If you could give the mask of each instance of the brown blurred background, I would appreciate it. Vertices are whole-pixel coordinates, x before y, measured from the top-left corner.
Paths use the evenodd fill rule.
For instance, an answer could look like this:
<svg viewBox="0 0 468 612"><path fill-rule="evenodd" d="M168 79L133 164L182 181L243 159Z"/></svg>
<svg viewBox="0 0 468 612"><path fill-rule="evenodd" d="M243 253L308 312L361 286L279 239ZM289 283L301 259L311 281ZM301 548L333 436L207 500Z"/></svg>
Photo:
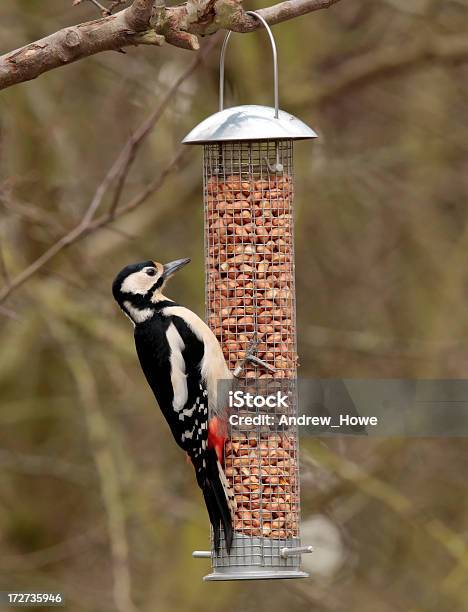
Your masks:
<svg viewBox="0 0 468 612"><path fill-rule="evenodd" d="M115 273L127 263L152 258L162 261L189 256L193 262L171 285L169 295L202 314L204 294L200 148L188 148L160 187L130 213L81 238L46 264L3 302L0 321L0 588L62 590L71 612L261 611L406 612L460 612L468 610L468 443L463 439L341 439L303 440L303 518L306 543L316 544L317 552L304 559L312 578L297 582L202 584L209 563L190 559L192 549L208 547L208 521L191 469L173 442L140 371L128 321L118 312L109 290ZM467 365L468 219L468 1L343 0L331 8L274 27L280 58L280 105L319 131L320 140L296 145L297 207L297 288L301 377L465 377ZM189 52L169 46L98 55L0 94L0 241L3 283L14 277L79 222L120 149L195 56ZM201 119L216 110L219 44L183 82L137 157L121 199L123 207L155 179L175 155L182 137ZM71 0L1 0L2 53L72 23L99 16L90 2L71 8ZM227 67L229 101L272 103L271 60L266 35L259 33L233 36ZM108 209L113 197L106 194L97 216Z"/></svg>

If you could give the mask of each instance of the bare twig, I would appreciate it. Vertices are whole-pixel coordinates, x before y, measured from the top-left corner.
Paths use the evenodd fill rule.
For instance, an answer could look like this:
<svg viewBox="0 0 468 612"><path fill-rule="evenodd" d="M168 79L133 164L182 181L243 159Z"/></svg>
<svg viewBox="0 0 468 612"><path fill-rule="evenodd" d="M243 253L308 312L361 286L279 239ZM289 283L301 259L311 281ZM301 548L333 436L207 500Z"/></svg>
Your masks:
<svg viewBox="0 0 468 612"><path fill-rule="evenodd" d="M107 8L101 4L98 0L89 0L90 2L100 9L101 13L103 16L107 16L111 14L111 13L108 8ZM80 0L80 4L81 2L81 0Z"/></svg>
<svg viewBox="0 0 468 612"><path fill-rule="evenodd" d="M88 551L91 547L101 543L103 538L102 533L102 525L99 524L82 533L54 545L28 553L15 555L3 555L0 564L0 568L2 572L10 572L13 570L29 571L43 567L48 565L65 561L65 560Z"/></svg>
<svg viewBox="0 0 468 612"><path fill-rule="evenodd" d="M143 44L160 46L165 40L169 43L186 49L199 50L198 36L210 35L221 29L229 29L239 32L248 32L259 28L259 21L245 13L240 0L192 0L180 5L169 7L158 5L155 23L151 22L154 0L135 0L130 6L116 13L97 20L68 27L0 57L0 89L33 79L50 70L108 50L119 50L125 47ZM327 8L340 0L288 0L257 11L272 25L318 10Z"/></svg>
<svg viewBox="0 0 468 612"><path fill-rule="evenodd" d="M128 0L113 0L110 4L108 8L109 14L112 14L117 7L126 4Z"/></svg>
<svg viewBox="0 0 468 612"><path fill-rule="evenodd" d="M129 138L97 189L79 224L63 236L38 258L27 267L18 275L5 284L0 293L0 304L16 290L66 248L83 237L110 223L115 219L135 209L141 204L152 194L159 189L170 172L175 168L182 156L182 148L178 151L174 158L158 177L124 206L119 209L120 200L125 183L138 150L162 116L168 105L183 83L197 68L202 62L206 54L214 44L214 40L196 57L168 90L159 104L154 110ZM118 182L110 205L109 212L96 219L95 215L107 193L114 181Z"/></svg>
<svg viewBox="0 0 468 612"><path fill-rule="evenodd" d="M47 228L55 233L59 232L63 232L64 228L54 215L29 203L14 200L10 197L4 197L0 192L0 204L6 209L14 213L14 214L31 222Z"/></svg>
<svg viewBox="0 0 468 612"><path fill-rule="evenodd" d="M62 251L82 238L109 224L115 219L120 217L134 210L139 206L151 195L161 188L166 178L178 164L185 150L180 148L172 160L163 170L157 178L144 188L145 189L118 210L113 216L107 213L84 225L80 222L77 226L50 247L50 248L12 280L0 293L0 304L10 296L17 288L21 286L54 258Z"/></svg>
<svg viewBox="0 0 468 612"><path fill-rule="evenodd" d="M132 11L134 5L114 14L97 20L62 29L46 37L0 57L0 90L17 83L33 79L45 72L101 52L111 50L118 50L127 46L143 44L160 46L164 41L164 37L156 33L149 25L149 18L147 24L143 27L141 7L137 12Z"/></svg>
<svg viewBox="0 0 468 612"><path fill-rule="evenodd" d="M117 184L109 210L109 213L113 218L117 209L128 174L140 146L154 127L161 117L180 87L191 75L198 67L217 42L213 40L195 58L181 74L167 91L157 107L128 140L119 157L115 164L118 168L116 176L117 180Z"/></svg>
<svg viewBox="0 0 468 612"><path fill-rule="evenodd" d="M107 16L111 15L116 7L126 4L128 0L114 0L110 3L108 7L104 6L97 0L87 0L100 9L100 11L103 16ZM73 0L73 7L81 4L86 0Z"/></svg>
<svg viewBox="0 0 468 612"><path fill-rule="evenodd" d="M424 358L429 359L436 353L466 352L466 345L461 341L436 342L415 338L399 338L387 336L383 336L367 331L340 330L319 326L309 325L303 336L303 341L316 348L346 350L383 356L403 356L411 358Z"/></svg>
<svg viewBox="0 0 468 612"><path fill-rule="evenodd" d="M422 530L429 539L437 543L456 561L466 574L468 570L468 547L465 542L463 536L457 533L437 518L432 518L421 514L420 509L416 508L411 497L397 490L392 484L384 481L368 473L365 468L342 456L338 456L321 445L313 443L307 446L309 453L313 453L314 459L332 471L340 478L351 483L365 495L378 501L402 520L408 522L418 529ZM302 460L314 469L315 465L307 454L303 454ZM414 516L419 516L419 523L414 522Z"/></svg>
<svg viewBox="0 0 468 612"><path fill-rule="evenodd" d="M329 79L324 80L321 87L313 92L307 92L304 97L293 99L296 104L307 104L314 103L324 105L332 99L337 99L373 83L380 79L397 75L434 64L456 64L468 61L468 40L466 36L450 34L434 36L429 39L411 41L406 46L387 46L351 59L344 61L341 67L336 67Z"/></svg>
<svg viewBox="0 0 468 612"><path fill-rule="evenodd" d="M78 484L89 484L90 478L90 473L87 467L76 465L57 457L26 454L24 453L17 453L4 449L0 449L0 467L4 470L14 470L25 474L41 476L45 474L51 475L58 478L66 479Z"/></svg>

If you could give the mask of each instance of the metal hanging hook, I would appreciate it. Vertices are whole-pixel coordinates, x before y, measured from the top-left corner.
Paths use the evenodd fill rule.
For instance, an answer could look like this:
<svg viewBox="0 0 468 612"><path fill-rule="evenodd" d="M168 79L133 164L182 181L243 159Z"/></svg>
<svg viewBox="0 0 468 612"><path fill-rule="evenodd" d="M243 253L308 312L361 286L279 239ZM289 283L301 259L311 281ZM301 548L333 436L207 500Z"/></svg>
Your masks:
<svg viewBox="0 0 468 612"><path fill-rule="evenodd" d="M258 19L266 29L270 40L272 50L273 60L274 97L275 118L279 119L279 98L278 75L278 66L277 49L272 31L265 19L261 15L254 11L246 11L246 14L254 17ZM228 43L232 33L230 30L226 35L222 46L220 58L220 71L219 94L219 109L220 111L224 110L224 84L225 62L225 57Z"/></svg>

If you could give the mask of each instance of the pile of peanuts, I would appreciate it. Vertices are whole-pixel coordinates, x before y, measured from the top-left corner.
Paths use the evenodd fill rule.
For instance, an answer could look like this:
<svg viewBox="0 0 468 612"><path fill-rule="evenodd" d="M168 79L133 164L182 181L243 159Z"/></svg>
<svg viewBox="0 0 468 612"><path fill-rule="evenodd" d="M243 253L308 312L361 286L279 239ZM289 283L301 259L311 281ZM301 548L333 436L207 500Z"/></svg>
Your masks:
<svg viewBox="0 0 468 612"><path fill-rule="evenodd" d="M255 354L275 369L274 373L249 367L245 373L246 378L291 378L295 376L296 359L293 294L294 290L293 252L292 181L288 175L273 175L269 178L247 179L237 175L231 175L224 178L210 177L205 186L206 225L208 258L207 281L207 300L208 322L221 343L229 368L234 369L243 356L255 331L259 344Z"/></svg>
<svg viewBox="0 0 468 612"><path fill-rule="evenodd" d="M235 434L225 445L225 472L234 493L237 506L234 529L248 536L286 539L298 536L298 499L296 442L294 437L283 434L265 434L258 437L254 432Z"/></svg>
<svg viewBox="0 0 468 612"><path fill-rule="evenodd" d="M207 304L208 322L220 342L229 367L232 371L242 359L252 339L257 341L255 355L272 367L274 372L247 362L242 376L246 381L267 378L294 379L297 364L295 331L293 247L292 180L288 175L271 173L268 177L232 174L227 176L212 176L205 182L205 220L207 255ZM225 473L234 492L237 508L234 524L234 530L248 536L285 539L298 536L298 498L296 442L294 436L286 434L232 431L225 447Z"/></svg>

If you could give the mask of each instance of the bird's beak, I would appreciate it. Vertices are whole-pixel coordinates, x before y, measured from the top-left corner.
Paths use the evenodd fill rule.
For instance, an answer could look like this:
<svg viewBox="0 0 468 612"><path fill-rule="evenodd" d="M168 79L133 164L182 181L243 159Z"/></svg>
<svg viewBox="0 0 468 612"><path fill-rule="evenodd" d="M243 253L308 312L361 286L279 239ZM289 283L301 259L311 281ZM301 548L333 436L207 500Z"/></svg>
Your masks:
<svg viewBox="0 0 468 612"><path fill-rule="evenodd" d="M172 276L176 272L190 262L190 258L182 258L184 259L179 259L168 263L163 265L163 278L166 280Z"/></svg>

